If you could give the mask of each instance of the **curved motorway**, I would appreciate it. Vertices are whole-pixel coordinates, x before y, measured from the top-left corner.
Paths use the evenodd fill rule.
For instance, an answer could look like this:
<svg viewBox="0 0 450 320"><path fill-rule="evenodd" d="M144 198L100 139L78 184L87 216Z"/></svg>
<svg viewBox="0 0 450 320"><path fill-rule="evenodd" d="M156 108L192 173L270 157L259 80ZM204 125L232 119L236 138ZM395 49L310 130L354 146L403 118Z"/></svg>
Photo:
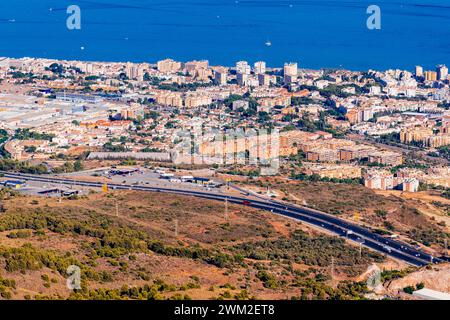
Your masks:
<svg viewBox="0 0 450 320"><path fill-rule="evenodd" d="M326 213L308 208L297 206L269 200L256 200L250 197L241 197L215 193L216 192L204 192L170 188L117 184L107 184L110 188L118 190L132 190L150 192L160 192L191 196L195 197L244 205L263 210L294 219L329 231L337 235L356 242L360 243L364 246L415 266L423 266L433 263L435 264L449 261L448 258L442 257L436 258L425 252L399 241L383 237L366 228L348 222ZM4 172L0 171L6 178L17 179L47 183L100 188L104 185L100 182L90 182L79 180L63 179L63 178L16 173Z"/></svg>

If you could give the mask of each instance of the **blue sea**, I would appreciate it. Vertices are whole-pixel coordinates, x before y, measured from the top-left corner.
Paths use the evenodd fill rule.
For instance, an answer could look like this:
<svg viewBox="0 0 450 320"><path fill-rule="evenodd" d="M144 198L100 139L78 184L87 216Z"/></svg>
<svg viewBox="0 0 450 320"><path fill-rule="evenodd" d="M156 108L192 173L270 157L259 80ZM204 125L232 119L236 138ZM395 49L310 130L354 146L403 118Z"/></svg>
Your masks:
<svg viewBox="0 0 450 320"><path fill-rule="evenodd" d="M238 60L258 61L265 60L271 66L279 66L288 61L298 62L300 67L311 68L345 68L355 70L398 68L411 69L418 64L432 69L437 64L443 63L450 64L450 0L280 0L88 0L84 1L48 0L0 0L0 56L19 57L40 57L87 60L153 62L168 57L183 61L194 59L208 59L213 64L233 65ZM68 30L66 26L67 6L77 4L81 9L81 30ZM370 30L366 27L367 7L374 4L381 8L381 30Z"/></svg>

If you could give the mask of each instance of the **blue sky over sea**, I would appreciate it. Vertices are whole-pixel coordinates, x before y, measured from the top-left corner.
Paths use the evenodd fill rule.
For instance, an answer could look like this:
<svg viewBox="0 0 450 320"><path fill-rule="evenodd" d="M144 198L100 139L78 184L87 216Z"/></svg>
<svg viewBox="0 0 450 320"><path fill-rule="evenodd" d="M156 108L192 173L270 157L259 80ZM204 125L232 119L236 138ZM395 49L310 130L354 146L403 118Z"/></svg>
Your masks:
<svg viewBox="0 0 450 320"><path fill-rule="evenodd" d="M48 0L15 0L0 2L0 56L20 57L24 56L87 60L151 62L168 57L180 60L199 59L209 59L212 64L232 65L236 61L244 59L249 61L266 60L270 66L280 66L286 61L297 61L300 66L309 68L340 67L356 70L398 68L412 69L416 63L431 68L440 63L450 64L450 0L436 0L357 0L353 1L335 0L284 1L264 0L157 0L88 0L84 1ZM82 11L82 29L71 31L66 28L66 8L72 4L79 5ZM366 8L372 4L380 6L382 14L382 30L369 30L366 26ZM269 47L264 44L269 41L273 44Z"/></svg>

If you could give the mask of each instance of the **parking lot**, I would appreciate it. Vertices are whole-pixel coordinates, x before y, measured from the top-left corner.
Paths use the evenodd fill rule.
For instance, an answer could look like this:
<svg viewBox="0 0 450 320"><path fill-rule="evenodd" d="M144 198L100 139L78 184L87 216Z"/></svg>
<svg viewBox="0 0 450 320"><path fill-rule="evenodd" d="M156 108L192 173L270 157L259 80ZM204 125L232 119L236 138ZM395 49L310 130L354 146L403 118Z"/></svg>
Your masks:
<svg viewBox="0 0 450 320"><path fill-rule="evenodd" d="M201 191L202 190L212 190L219 191L222 184L206 178L182 175L165 169L129 168L112 168L95 171L90 171L88 177L101 179L108 183L115 184L138 185L153 187L172 188ZM86 177L86 172L81 172L79 173L73 173L66 175L59 175L74 178Z"/></svg>
<svg viewBox="0 0 450 320"><path fill-rule="evenodd" d="M100 182L108 184L118 184L153 187L160 188L184 189L188 191L212 191L222 193L226 191L226 187L221 183L207 177L197 177L190 175L184 175L161 168L156 169L138 168L102 168L104 169L56 175L59 178L65 178L90 181ZM93 188L73 185L64 185L53 183L46 183L34 181L8 181L4 178L5 186L27 195L55 197L87 194Z"/></svg>

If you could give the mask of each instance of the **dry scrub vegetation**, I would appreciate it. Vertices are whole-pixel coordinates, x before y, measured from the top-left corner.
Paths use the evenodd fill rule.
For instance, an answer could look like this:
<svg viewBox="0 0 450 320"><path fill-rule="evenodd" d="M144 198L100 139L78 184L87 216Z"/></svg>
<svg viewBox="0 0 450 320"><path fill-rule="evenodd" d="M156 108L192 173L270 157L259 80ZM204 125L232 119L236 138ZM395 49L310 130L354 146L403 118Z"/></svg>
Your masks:
<svg viewBox="0 0 450 320"><path fill-rule="evenodd" d="M383 263L384 257L364 249L360 258L358 249L345 243L342 239L317 233L294 221L242 206L229 205L229 219L225 219L223 203L172 195L131 192L121 192L106 194L95 194L70 200L66 199L59 203L56 199L25 197L3 189L0 194L4 210L0 215L0 296L5 299L253 299L361 299L367 291L365 284L354 280L373 262ZM78 265L82 271L82 289L72 292L66 289L66 270L69 265ZM334 260L334 280L330 277L332 260Z"/></svg>
<svg viewBox="0 0 450 320"><path fill-rule="evenodd" d="M320 182L290 181L273 178L265 178L251 183L264 190L268 187L273 190L277 190L281 197L287 200L351 220L357 215L359 218L358 222L382 234L400 234L412 244L421 244L436 249L440 254L443 250L445 239L450 239L449 229L445 222L446 208L433 198L434 201L425 202L410 198L393 192L383 194L375 192L360 185ZM430 211L431 206L433 211L442 214L433 216L425 214Z"/></svg>

